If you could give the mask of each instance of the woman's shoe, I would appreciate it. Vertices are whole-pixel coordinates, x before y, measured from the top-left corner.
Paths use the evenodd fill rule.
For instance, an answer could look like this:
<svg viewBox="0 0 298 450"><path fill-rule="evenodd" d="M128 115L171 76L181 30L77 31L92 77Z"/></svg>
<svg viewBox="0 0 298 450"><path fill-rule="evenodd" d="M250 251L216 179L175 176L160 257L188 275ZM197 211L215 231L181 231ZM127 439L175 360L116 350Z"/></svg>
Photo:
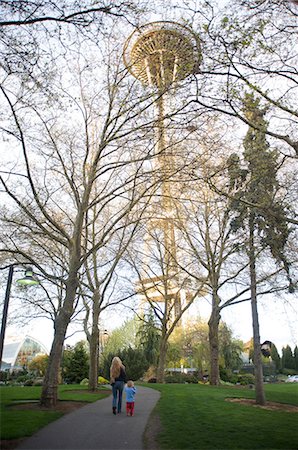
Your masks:
<svg viewBox="0 0 298 450"><path fill-rule="evenodd" d="M113 414L116 415L116 407L113 407L112 410L113 410Z"/></svg>

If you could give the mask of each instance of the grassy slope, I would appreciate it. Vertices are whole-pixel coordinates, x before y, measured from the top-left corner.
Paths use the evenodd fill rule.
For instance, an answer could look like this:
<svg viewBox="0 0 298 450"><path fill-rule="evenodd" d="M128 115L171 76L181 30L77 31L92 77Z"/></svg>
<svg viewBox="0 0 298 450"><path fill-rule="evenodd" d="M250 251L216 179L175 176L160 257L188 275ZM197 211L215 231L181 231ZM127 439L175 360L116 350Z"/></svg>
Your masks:
<svg viewBox="0 0 298 450"><path fill-rule="evenodd" d="M298 414L286 412L264 410L259 408L227 402L224 398L231 397L237 397L254 398L254 392L248 389L239 389L232 387L216 387L200 385L175 385L159 385L153 386L162 392L161 400L157 406L157 412L160 416L163 430L158 439L162 449L221 449L281 449L285 450L298 448ZM298 405L298 385L284 385L266 385L267 400Z"/></svg>
<svg viewBox="0 0 298 450"><path fill-rule="evenodd" d="M41 387L27 387L1 386L0 388L1 410L0 408L1 439L15 439L31 435L47 424L63 415L63 413L56 411L44 411L20 410L10 409L8 405L34 400L38 401L41 393ZM63 385L59 387L58 396L59 400L65 400L87 402L93 402L107 395L100 393L97 394L89 393L86 388L78 385ZM87 391L82 393L82 389ZM109 390L106 394L109 395Z"/></svg>

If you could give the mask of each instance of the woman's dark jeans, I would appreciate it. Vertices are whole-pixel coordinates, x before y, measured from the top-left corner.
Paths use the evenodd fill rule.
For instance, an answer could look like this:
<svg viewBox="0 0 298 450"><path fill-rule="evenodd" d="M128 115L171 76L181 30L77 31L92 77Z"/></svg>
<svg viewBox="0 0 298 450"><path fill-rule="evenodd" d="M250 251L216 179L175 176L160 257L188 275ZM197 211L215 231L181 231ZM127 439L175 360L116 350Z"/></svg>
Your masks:
<svg viewBox="0 0 298 450"><path fill-rule="evenodd" d="M112 386L113 400L113 404L112 406L117 408L117 412L119 413L121 412L122 404L122 397L124 385L124 382L122 381L116 381Z"/></svg>

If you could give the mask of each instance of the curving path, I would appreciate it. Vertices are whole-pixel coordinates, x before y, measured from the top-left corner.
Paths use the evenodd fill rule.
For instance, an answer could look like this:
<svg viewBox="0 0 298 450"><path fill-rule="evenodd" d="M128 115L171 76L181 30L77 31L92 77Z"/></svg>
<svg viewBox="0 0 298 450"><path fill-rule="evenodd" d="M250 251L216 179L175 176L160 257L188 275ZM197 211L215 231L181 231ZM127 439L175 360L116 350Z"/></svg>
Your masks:
<svg viewBox="0 0 298 450"><path fill-rule="evenodd" d="M17 450L95 450L120 450L124 449L135 450L143 450L143 434L150 414L160 396L159 392L153 389L137 386L137 391L135 407L135 415L127 418L125 410L125 394L123 400L122 414L112 415L112 398L108 397L81 408L66 415L54 422L41 429L35 434L21 443Z"/></svg>

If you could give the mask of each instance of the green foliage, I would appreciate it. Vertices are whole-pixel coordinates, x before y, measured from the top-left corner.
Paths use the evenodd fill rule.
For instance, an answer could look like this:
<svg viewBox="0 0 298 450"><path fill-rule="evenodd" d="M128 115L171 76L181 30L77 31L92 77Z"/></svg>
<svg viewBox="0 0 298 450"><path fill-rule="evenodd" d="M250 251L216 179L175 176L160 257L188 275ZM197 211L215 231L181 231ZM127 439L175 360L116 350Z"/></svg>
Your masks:
<svg viewBox="0 0 298 450"><path fill-rule="evenodd" d="M197 373L196 374L190 373L172 372L168 372L165 377L165 383L198 383L199 379L199 377Z"/></svg>
<svg viewBox="0 0 298 450"><path fill-rule="evenodd" d="M143 352L141 349L137 349L127 348L122 351L120 356L126 368L127 377L128 379L137 380L141 378L149 367L149 362L147 361Z"/></svg>
<svg viewBox="0 0 298 450"><path fill-rule="evenodd" d="M272 342L271 351L271 355L272 361L273 361L275 365L276 371L279 371L281 368L281 359L277 349L275 345Z"/></svg>
<svg viewBox="0 0 298 450"><path fill-rule="evenodd" d="M183 355L183 348L182 343L178 342L169 342L168 345L166 358L167 362L167 367L175 368L179 368L181 364L180 363L181 359Z"/></svg>
<svg viewBox="0 0 298 450"><path fill-rule="evenodd" d="M49 358L48 355L37 355L33 360L29 362L28 367L29 371L33 371L39 376L44 376L47 368Z"/></svg>
<svg viewBox="0 0 298 450"><path fill-rule="evenodd" d="M220 367L220 378L222 381L231 383L236 384L238 381L238 375L232 372L232 370L230 369Z"/></svg>
<svg viewBox="0 0 298 450"><path fill-rule="evenodd" d="M250 93L246 93L243 100L243 109L245 117L254 127L250 126L243 142L244 148L244 158L247 164L244 170L240 166L240 158L236 155L231 155L228 160L230 181L230 190L233 194L233 198L230 203L230 207L235 213L234 217L231 222L231 227L234 232L240 229L248 229L248 218L258 232L260 248L269 248L274 259L283 265L289 281L289 291L293 293L293 285L290 274L290 267L284 252L285 245L289 237L290 231L286 217L289 207L278 199L277 193L279 189L277 174L279 166L278 154L275 150L271 150L266 139L267 123L264 117L266 112L265 108L261 109L260 100Z"/></svg>
<svg viewBox="0 0 298 450"><path fill-rule="evenodd" d="M86 386L90 383L89 382L88 378L84 378L80 383L81 386Z"/></svg>
<svg viewBox="0 0 298 450"><path fill-rule="evenodd" d="M296 370L295 369L291 369L285 368L283 369L282 369L281 373L287 376L295 375L296 374ZM285 377L283 381L287 380L286 379Z"/></svg>
<svg viewBox="0 0 298 450"><path fill-rule="evenodd" d="M282 348L282 356L281 361L282 359L282 369L291 369L295 370L295 359L290 346L288 344L287 346Z"/></svg>
<svg viewBox="0 0 298 450"><path fill-rule="evenodd" d="M109 380L101 376L99 376L98 379L98 384L108 384L109 382Z"/></svg>
<svg viewBox="0 0 298 450"><path fill-rule="evenodd" d="M80 383L83 379L88 377L89 365L89 357L86 348L85 342L81 341L76 344L73 348L69 348L64 351L63 361L62 368L62 372L64 381L68 383Z"/></svg>
<svg viewBox="0 0 298 450"><path fill-rule="evenodd" d="M101 370L104 376L108 379L110 378L110 368L111 362L114 356L119 356L126 368L127 379L137 380L141 378L149 367L150 365L146 359L142 350L129 347L125 349L112 353L105 355L103 359L101 359Z"/></svg>
<svg viewBox="0 0 298 450"><path fill-rule="evenodd" d="M190 323L182 330L177 329L173 334L172 338L169 343L167 353L167 367L176 368L180 368L181 364L185 367L196 367L202 372L209 368L210 361L210 357L208 333L208 327L207 322L197 321ZM221 362L221 366L233 369L237 369L241 367L242 363L241 355L243 344L242 342L233 338L231 329L222 321L219 327L219 357Z"/></svg>
<svg viewBox="0 0 298 450"><path fill-rule="evenodd" d="M133 348L137 346L136 341L136 336L138 328L137 320L135 319L128 320L120 327L112 331L109 335L108 341L104 347L102 355L100 359L100 365L102 365L103 361L107 359L108 356L113 355L113 356L118 355L119 351L120 351L128 347L132 347Z"/></svg>
<svg viewBox="0 0 298 450"><path fill-rule="evenodd" d="M247 385L254 384L255 382L255 376L253 374L247 373L245 374L239 374L238 377L238 382L242 385Z"/></svg>
<svg viewBox="0 0 298 450"><path fill-rule="evenodd" d="M294 366L297 373L298 371L298 349L297 344L294 349Z"/></svg>
<svg viewBox="0 0 298 450"><path fill-rule="evenodd" d="M223 359L224 363L224 368L232 370L239 369L242 365L242 361L241 354L243 350L243 342L239 340L234 339L232 335L232 331L225 323L221 322L219 329L219 341L220 347L219 352Z"/></svg>
<svg viewBox="0 0 298 450"><path fill-rule="evenodd" d="M157 366L159 348L160 340L160 331L158 328L152 310L140 321L138 328L137 335L137 346L143 350L144 356L150 365Z"/></svg>
<svg viewBox="0 0 298 450"><path fill-rule="evenodd" d="M233 384L248 385L254 384L255 380L255 378L253 374L249 373L242 373L238 374L234 373L229 369L224 368L220 368L220 379L225 382L228 382Z"/></svg>

